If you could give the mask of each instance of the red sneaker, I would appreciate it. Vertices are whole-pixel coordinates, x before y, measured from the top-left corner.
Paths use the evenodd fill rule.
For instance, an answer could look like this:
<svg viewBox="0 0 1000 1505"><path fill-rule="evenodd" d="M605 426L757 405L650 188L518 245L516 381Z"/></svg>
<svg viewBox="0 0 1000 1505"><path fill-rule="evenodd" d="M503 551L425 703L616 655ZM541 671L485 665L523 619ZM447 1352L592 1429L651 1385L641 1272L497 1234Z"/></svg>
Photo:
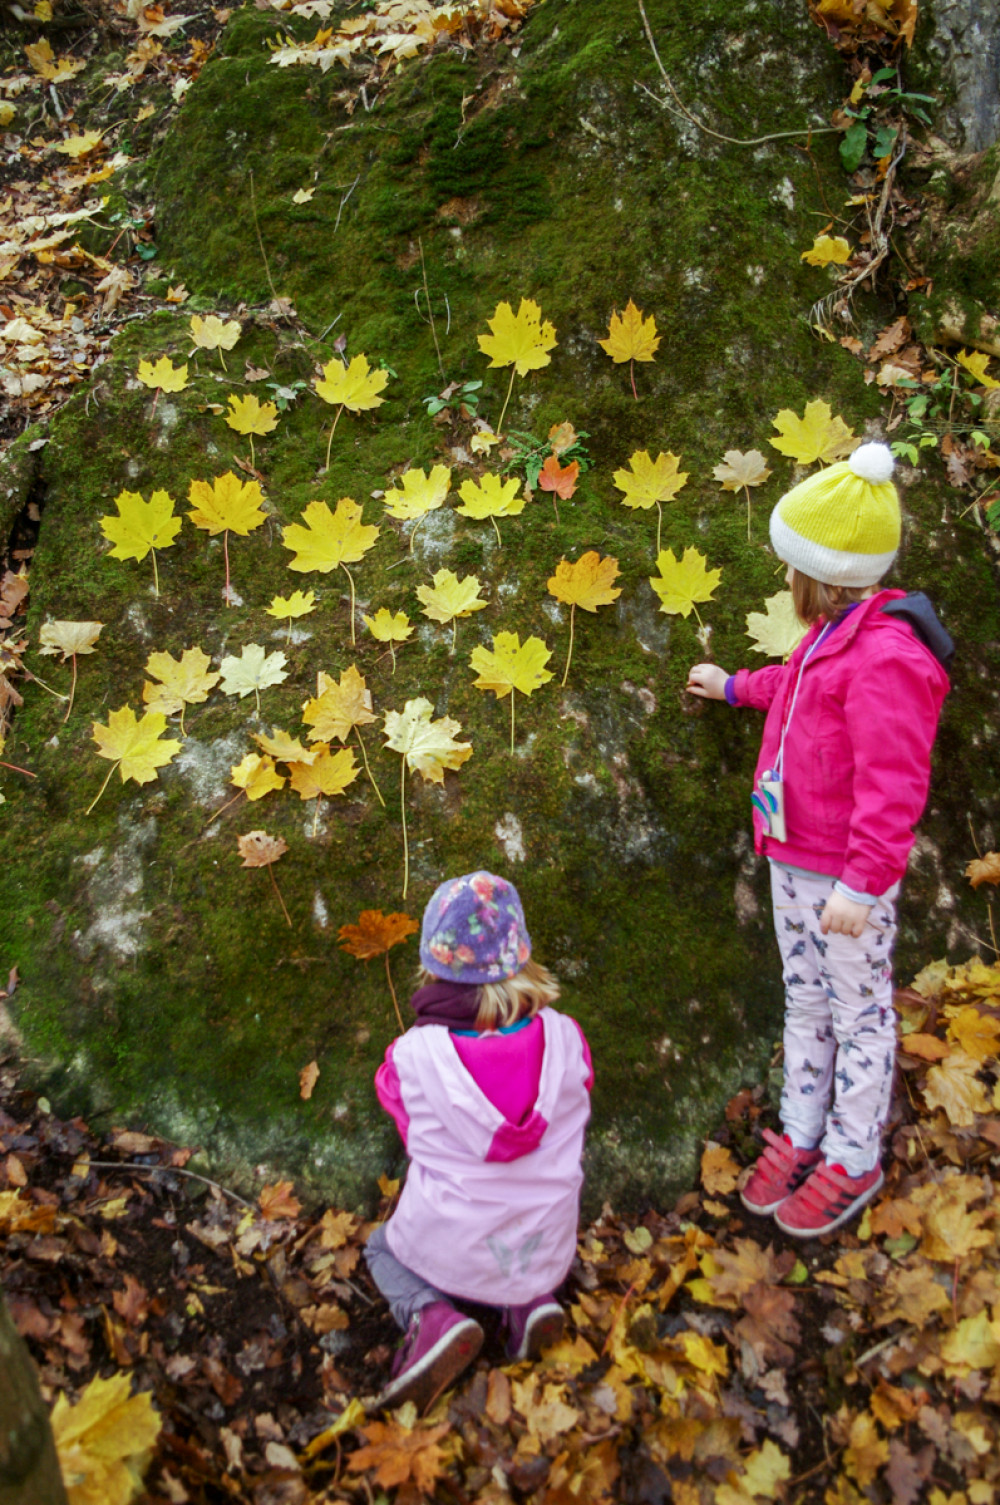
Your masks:
<svg viewBox="0 0 1000 1505"><path fill-rule="evenodd" d="M785 1232L795 1237L808 1238L833 1231L849 1220L876 1195L885 1182L880 1165L858 1177L848 1176L842 1166L823 1163L814 1171L800 1188L784 1202L775 1214L775 1223Z"/></svg>
<svg viewBox="0 0 1000 1505"><path fill-rule="evenodd" d="M478 1355L484 1336L479 1323L462 1315L446 1301L436 1301L422 1308L413 1316L402 1346L393 1364L394 1377L379 1397L379 1405L394 1407L412 1399L420 1410L425 1409Z"/></svg>
<svg viewBox="0 0 1000 1505"><path fill-rule="evenodd" d="M763 1215L773 1212L802 1184L823 1158L820 1149L807 1150L795 1148L787 1135L780 1136L765 1128L762 1134L768 1145L757 1162L752 1176L740 1193L741 1201L750 1212Z"/></svg>

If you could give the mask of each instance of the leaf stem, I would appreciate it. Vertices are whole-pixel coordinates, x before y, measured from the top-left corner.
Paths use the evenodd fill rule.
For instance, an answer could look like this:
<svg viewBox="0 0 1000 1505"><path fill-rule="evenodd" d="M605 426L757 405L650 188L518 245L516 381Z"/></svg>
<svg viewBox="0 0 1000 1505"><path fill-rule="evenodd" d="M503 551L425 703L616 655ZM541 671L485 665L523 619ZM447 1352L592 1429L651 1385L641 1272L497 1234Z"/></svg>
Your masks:
<svg viewBox="0 0 1000 1505"><path fill-rule="evenodd" d="M637 402L638 398L635 384L634 371L634 358L630 358L630 377L634 400Z"/></svg>
<svg viewBox="0 0 1000 1505"><path fill-rule="evenodd" d="M354 729L361 747L364 762L367 774L372 785L383 808L385 808L385 802L383 797L371 771L364 742L361 736L359 727L355 724Z"/></svg>
<svg viewBox="0 0 1000 1505"><path fill-rule="evenodd" d="M511 692L511 755L513 756L515 749L515 698L516 692L512 685Z"/></svg>
<svg viewBox="0 0 1000 1505"><path fill-rule="evenodd" d="M491 521L493 524L496 534L498 542L498 546L502 547L502 541L496 518L491 516Z"/></svg>
<svg viewBox="0 0 1000 1505"><path fill-rule="evenodd" d="M447 381L437 336L428 284L422 241L422 237L418 237L418 245L420 257L423 285L428 308L428 315L442 382Z"/></svg>
<svg viewBox="0 0 1000 1505"><path fill-rule="evenodd" d="M68 701L66 712L63 718L63 725L67 721L72 710L77 676L77 657L75 653L71 654L72 663L72 672L71 689Z"/></svg>
<svg viewBox="0 0 1000 1505"><path fill-rule="evenodd" d="M37 778L37 775L19 766L0 760L0 767L4 767L22 774L30 778Z"/></svg>
<svg viewBox="0 0 1000 1505"><path fill-rule="evenodd" d="M158 574L155 549L151 548L151 552L153 565L154 579L154 593L157 598L159 597Z"/></svg>
<svg viewBox="0 0 1000 1505"><path fill-rule="evenodd" d="M704 633L704 624L701 618L696 604L692 601L692 607L700 628Z"/></svg>
<svg viewBox="0 0 1000 1505"><path fill-rule="evenodd" d="M747 501L747 532L748 542L751 542L751 496L749 486L744 485L744 489L746 493Z"/></svg>
<svg viewBox="0 0 1000 1505"><path fill-rule="evenodd" d="M293 928L291 919L277 885L273 870L273 865L268 863L267 868L275 894L286 919L289 928Z"/></svg>
<svg viewBox="0 0 1000 1505"><path fill-rule="evenodd" d="M388 949L384 952L385 966L387 979L401 1034L405 1033L406 1029L401 1014L395 989L393 983L389 963L389 954Z"/></svg>
<svg viewBox="0 0 1000 1505"><path fill-rule="evenodd" d="M352 646L356 646L355 605L355 588L353 578L346 565L341 562L340 567L344 569L350 583L350 604L351 638Z"/></svg>
<svg viewBox="0 0 1000 1505"><path fill-rule="evenodd" d="M251 467L255 469L255 454L254 449L253 434L249 434L251 457Z"/></svg>
<svg viewBox="0 0 1000 1505"><path fill-rule="evenodd" d="M404 753L401 762L401 811L404 853L404 880L402 894L402 898L405 902L407 897L409 866L408 844L405 811L405 779L406 761Z"/></svg>
<svg viewBox="0 0 1000 1505"><path fill-rule="evenodd" d="M344 404L341 404L336 414L332 424L328 440L324 470L329 470L332 441L339 418L344 408Z"/></svg>
<svg viewBox="0 0 1000 1505"><path fill-rule="evenodd" d="M390 639L390 651L392 662L392 674L394 675L396 671L396 658L394 644Z"/></svg>
<svg viewBox="0 0 1000 1505"><path fill-rule="evenodd" d="M657 529L657 560L661 551L661 538L662 516L662 509L659 501L657 501L658 520Z"/></svg>
<svg viewBox="0 0 1000 1505"><path fill-rule="evenodd" d="M235 796L224 804L210 819L206 824L205 830L218 819L222 814L239 800L247 792L244 790L239 790Z"/></svg>
<svg viewBox="0 0 1000 1505"><path fill-rule="evenodd" d="M516 362L512 367L510 380L507 392L496 431L498 437L501 433L504 419L511 395L516 371Z"/></svg>
<svg viewBox="0 0 1000 1505"><path fill-rule="evenodd" d="M85 815L89 815L92 811L103 794L113 773L120 765L121 759L113 763L111 768L95 798L91 804L86 810Z"/></svg>
<svg viewBox="0 0 1000 1505"><path fill-rule="evenodd" d="M574 628L575 602L571 604L570 630L569 647L566 665L561 684L564 688L567 680L573 650Z"/></svg>
<svg viewBox="0 0 1000 1505"><path fill-rule="evenodd" d="M454 656L457 644L457 613L452 619L453 630L452 641L451 656Z"/></svg>
<svg viewBox="0 0 1000 1505"><path fill-rule="evenodd" d="M22 664L21 667L22 671L28 679L36 683L55 698L63 701L67 700L67 696L55 690L42 680L26 665Z"/></svg>
<svg viewBox="0 0 1000 1505"><path fill-rule="evenodd" d="M225 529L223 535L225 566L225 605L231 606L230 571L228 551L228 529Z"/></svg>

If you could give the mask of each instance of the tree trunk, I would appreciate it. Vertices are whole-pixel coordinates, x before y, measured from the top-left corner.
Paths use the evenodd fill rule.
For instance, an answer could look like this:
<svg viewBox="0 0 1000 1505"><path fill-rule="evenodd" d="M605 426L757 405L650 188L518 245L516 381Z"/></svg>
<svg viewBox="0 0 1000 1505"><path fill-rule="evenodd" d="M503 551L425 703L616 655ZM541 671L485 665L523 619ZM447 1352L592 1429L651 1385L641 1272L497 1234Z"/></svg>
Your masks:
<svg viewBox="0 0 1000 1505"><path fill-rule="evenodd" d="M41 1395L35 1370L27 1348L17 1331L0 1295L0 1505L66 1505L66 1498L46 1407Z"/></svg>

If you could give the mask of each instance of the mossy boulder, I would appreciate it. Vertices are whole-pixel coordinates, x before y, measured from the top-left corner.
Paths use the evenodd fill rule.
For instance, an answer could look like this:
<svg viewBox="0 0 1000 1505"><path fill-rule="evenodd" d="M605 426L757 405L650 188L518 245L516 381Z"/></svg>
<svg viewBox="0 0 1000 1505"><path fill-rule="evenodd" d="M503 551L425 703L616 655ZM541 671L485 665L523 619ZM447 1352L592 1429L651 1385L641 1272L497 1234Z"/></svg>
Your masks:
<svg viewBox="0 0 1000 1505"><path fill-rule="evenodd" d="M367 907L416 915L443 876L487 865L518 883L538 957L554 968L592 1043L597 1073L588 1187L619 1202L661 1198L690 1179L700 1140L737 1086L762 1076L780 1026L780 987L763 871L748 848L749 784L761 723L684 694L688 665L707 654L733 669L750 657L744 617L782 584L765 530L769 508L798 473L776 451L751 513L711 477L726 448L768 448L772 414L822 396L861 433L881 433L882 401L847 351L810 333L805 315L829 276L799 260L844 185L831 135L732 146L649 95L660 83L634 4L545 0L511 46L471 55L444 48L404 66L366 111L351 76L269 63L274 16L238 9L166 138L122 192L155 194L160 266L192 292L189 304L128 325L90 387L57 415L39 462L46 503L32 577L31 640L46 617L104 621L98 652L81 663L73 715L40 692L29 693L8 752L39 777L4 791L4 965L19 965L16 1019L55 1091L205 1146L230 1175L277 1163L323 1194L360 1202L399 1152L376 1107L371 1078L395 1027L382 962L359 963L338 948L337 931ZM893 580L930 589L961 648L902 914L901 973L946 950L965 955L984 924L982 900L964 891L970 820L981 844L996 844L998 579L979 532L937 480L904 472L905 540ZM497 421L509 373L490 370L476 343L499 301L534 297L558 333L550 365L514 384L507 426L541 440L563 420L586 432L591 467L559 511L541 491L495 534L446 508L416 534L383 514L382 492L406 465L452 464L455 487L470 474L472 422L435 423L424 401L450 383L483 380L481 413ZM844 93L840 64L804 13L773 0L652 0L646 10L678 93L713 132L743 140L823 124ZM297 733L319 669L336 676L351 662L365 675L379 715L421 694L460 724L474 756L440 786L407 777L411 886L404 906L399 757L362 730L385 809L363 776L318 811L288 790L211 818L233 792L229 771L273 725ZM91 814L84 814L105 774L90 728L126 702L139 710L147 655L199 645L216 660L252 641L286 654L288 678L253 702L219 695L187 711L182 753L148 785L112 783ZM237 604L224 605L222 544L188 523L157 565L110 559L100 524L121 491L168 490L183 511L191 481L221 474L250 451L216 409L246 390L287 403L274 434L255 442L269 520L228 545ZM406 610L418 629L393 662L358 622L353 646L345 575L291 575L281 532L311 501L349 495L382 531L355 571L359 610ZM700 638L694 618L663 615L653 591L656 515L623 509L611 475L636 449L674 451L691 478L662 518L663 547L697 546L723 577ZM514 755L507 704L474 688L469 653L502 629L545 639L557 677L518 707ZM558 561L591 547L620 560L622 597L593 617L578 612L570 682L559 687L570 623L545 586ZM310 389L338 337L392 370L378 410L341 417L323 470L332 411ZM441 566L480 576L491 605L451 631L421 617L415 587ZM595 343L630 297L657 320L663 344L632 385ZM190 353L189 311L241 312L243 338L226 360ZM276 871L290 927L264 873L241 869L235 836L261 826L289 843ZM190 386L156 398L135 379L139 358L190 359ZM263 607L296 587L316 589L321 606L288 633ZM412 941L389 958L399 991L406 991L416 958ZM299 1100L298 1072L315 1058L321 1075L310 1101ZM892 312L872 296L856 312L871 332Z"/></svg>

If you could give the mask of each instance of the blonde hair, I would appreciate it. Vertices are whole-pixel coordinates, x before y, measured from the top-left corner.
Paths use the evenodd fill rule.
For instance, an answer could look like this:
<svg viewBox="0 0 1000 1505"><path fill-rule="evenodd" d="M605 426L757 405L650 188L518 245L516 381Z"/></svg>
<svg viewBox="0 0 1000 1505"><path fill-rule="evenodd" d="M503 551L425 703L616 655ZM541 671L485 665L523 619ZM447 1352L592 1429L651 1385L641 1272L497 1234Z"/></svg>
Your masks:
<svg viewBox="0 0 1000 1505"><path fill-rule="evenodd" d="M792 567L791 591L795 610L801 621L810 626L821 620L831 621L847 606L867 598L879 587L851 587L832 585L817 580Z"/></svg>
<svg viewBox="0 0 1000 1505"><path fill-rule="evenodd" d="M480 1032L496 1030L524 1019L534 1018L547 1004L554 1004L560 995L558 980L544 967L530 958L516 975L498 982L479 985L475 1029ZM421 966L417 975L418 985L422 987L443 980Z"/></svg>

